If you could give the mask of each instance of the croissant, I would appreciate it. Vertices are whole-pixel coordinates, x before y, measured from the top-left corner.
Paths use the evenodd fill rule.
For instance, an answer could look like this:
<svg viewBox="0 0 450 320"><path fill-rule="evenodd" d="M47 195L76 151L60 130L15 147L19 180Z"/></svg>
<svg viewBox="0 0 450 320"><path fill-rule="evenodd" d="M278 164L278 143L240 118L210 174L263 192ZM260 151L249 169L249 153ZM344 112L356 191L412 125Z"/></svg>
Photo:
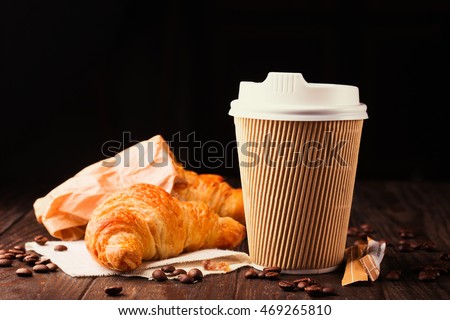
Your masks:
<svg viewBox="0 0 450 320"><path fill-rule="evenodd" d="M244 207L243 202L242 189L238 188L232 188L221 176L213 174L198 174L192 171L184 170L181 174L185 178L175 183L171 194L180 199L186 201L203 201L213 210L223 217L230 217L245 225Z"/></svg>
<svg viewBox="0 0 450 320"><path fill-rule="evenodd" d="M218 248L227 249L237 247L245 237L245 227L234 219L227 217L221 217L202 202L184 202L175 198L160 187L148 184L137 184L128 188L112 193L94 210L86 229L85 240L88 251L102 265L112 270L129 271L141 266L142 260L158 260L176 256L183 252L188 252L206 248Z"/></svg>

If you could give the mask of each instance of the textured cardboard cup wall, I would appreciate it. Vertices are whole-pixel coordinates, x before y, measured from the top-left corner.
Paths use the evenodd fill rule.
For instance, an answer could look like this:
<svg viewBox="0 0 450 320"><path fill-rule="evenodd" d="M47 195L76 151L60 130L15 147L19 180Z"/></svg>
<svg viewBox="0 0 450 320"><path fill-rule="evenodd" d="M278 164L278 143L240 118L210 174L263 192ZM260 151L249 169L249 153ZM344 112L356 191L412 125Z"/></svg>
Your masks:
<svg viewBox="0 0 450 320"><path fill-rule="evenodd" d="M302 122L298 121L278 121L242 118L236 117L235 121L241 179L243 190L250 258L254 263L263 266L278 266L284 269L307 270L329 268L335 267L343 260L347 231L350 215L363 120L321 121Z"/></svg>

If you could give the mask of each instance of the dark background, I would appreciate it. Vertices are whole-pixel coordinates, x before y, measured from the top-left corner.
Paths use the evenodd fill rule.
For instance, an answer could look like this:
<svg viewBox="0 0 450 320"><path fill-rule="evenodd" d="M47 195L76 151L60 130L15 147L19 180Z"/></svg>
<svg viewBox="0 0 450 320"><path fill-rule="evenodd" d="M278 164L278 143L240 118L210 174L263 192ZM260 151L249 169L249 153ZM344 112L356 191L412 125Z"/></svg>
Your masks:
<svg viewBox="0 0 450 320"><path fill-rule="evenodd" d="M444 113L450 106L450 1L246 1L242 0L204 1L46 1L18 1L3 1L0 7L2 34L1 48L0 143L0 184L19 182L24 184L39 179L47 188L66 179L87 165L104 158L100 147L108 140L122 140L123 132L130 132L133 140L143 140L160 133L167 140L190 137L202 142L214 139L226 145L235 139L233 120L228 114L230 102L238 96L239 81L263 81L269 71L301 72L308 82L338 83L359 86L361 101L367 104L370 118L365 122L357 178L362 179L445 180L450 178L447 158L449 121ZM239 175L237 161L233 168L220 167L211 171L228 176ZM181 146L193 148L193 144L174 141L175 153ZM196 171L211 172L210 168L202 167Z"/></svg>

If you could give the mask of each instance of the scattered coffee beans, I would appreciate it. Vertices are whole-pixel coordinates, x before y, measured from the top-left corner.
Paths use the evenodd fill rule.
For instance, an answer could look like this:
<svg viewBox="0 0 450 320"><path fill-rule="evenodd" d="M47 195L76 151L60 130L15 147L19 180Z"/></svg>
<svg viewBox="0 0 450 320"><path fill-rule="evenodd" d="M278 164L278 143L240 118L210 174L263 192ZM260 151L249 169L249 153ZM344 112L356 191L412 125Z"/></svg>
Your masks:
<svg viewBox="0 0 450 320"><path fill-rule="evenodd" d="M316 284L314 284L305 288L304 289L305 292L309 295L314 297L317 296L321 296L322 294L322 289L323 289L320 285Z"/></svg>
<svg viewBox="0 0 450 320"><path fill-rule="evenodd" d="M434 281L440 275L438 271L434 270L427 270L425 271L420 271L418 275L418 280L423 281Z"/></svg>
<svg viewBox="0 0 450 320"><path fill-rule="evenodd" d="M0 255L0 259L15 259L15 257L16 255L12 253L7 252L5 253Z"/></svg>
<svg viewBox="0 0 450 320"><path fill-rule="evenodd" d="M65 251L69 249L64 245L56 245L54 248L55 251Z"/></svg>
<svg viewBox="0 0 450 320"><path fill-rule="evenodd" d="M302 291L307 287L310 285L306 282L302 281L296 283L298 289Z"/></svg>
<svg viewBox="0 0 450 320"><path fill-rule="evenodd" d="M257 276L258 278L262 279L266 278L265 277L266 272L264 271L258 271Z"/></svg>
<svg viewBox="0 0 450 320"><path fill-rule="evenodd" d="M53 272L57 271L59 267L54 263L50 263L52 262L49 263L46 265L49 270L49 271Z"/></svg>
<svg viewBox="0 0 450 320"><path fill-rule="evenodd" d="M322 289L322 293L325 295L333 295L335 292L334 288L330 287L323 287Z"/></svg>
<svg viewBox="0 0 450 320"><path fill-rule="evenodd" d="M19 250L23 253L27 252L26 251L25 246L21 245L17 245L13 247L13 249L18 250Z"/></svg>
<svg viewBox="0 0 450 320"><path fill-rule="evenodd" d="M20 268L16 270L16 275L20 277L31 277L33 275L32 271L26 268Z"/></svg>
<svg viewBox="0 0 450 320"><path fill-rule="evenodd" d="M193 277L187 274L180 274L178 277L178 279L181 283L190 284L194 283L194 281L195 281Z"/></svg>
<svg viewBox="0 0 450 320"><path fill-rule="evenodd" d="M33 267L33 271L37 273L48 273L49 271L49 267L48 269L47 265L41 264L40 265L36 265Z"/></svg>
<svg viewBox="0 0 450 320"><path fill-rule="evenodd" d="M10 253L14 254L14 256L18 254L22 254L25 253L21 250L15 249L10 249L9 248L8 253Z"/></svg>
<svg viewBox="0 0 450 320"><path fill-rule="evenodd" d="M280 281L278 284L281 289L285 291L294 291L295 287L296 289L296 284L294 282L288 281L282 280L284 281Z"/></svg>
<svg viewBox="0 0 450 320"><path fill-rule="evenodd" d="M334 292L334 288L330 287L322 287L321 285L317 284L313 284L313 285L306 287L304 290L307 294L313 297L323 296L330 295L334 295L335 291Z"/></svg>
<svg viewBox="0 0 450 320"><path fill-rule="evenodd" d="M167 273L171 273L175 271L175 267L172 265L166 265L168 266L164 266L160 269L164 272Z"/></svg>
<svg viewBox="0 0 450 320"><path fill-rule="evenodd" d="M41 256L40 260L36 261L35 264L35 265L39 265L43 264L45 265L51 262L51 260L47 258L42 258Z"/></svg>
<svg viewBox="0 0 450 320"><path fill-rule="evenodd" d="M39 235L35 237L34 240L36 243L42 246L45 245L48 240L48 238L44 236L40 235Z"/></svg>
<svg viewBox="0 0 450 320"><path fill-rule="evenodd" d="M258 272L253 268L249 268L251 269L246 270L245 275L244 273L245 278L251 279L258 278Z"/></svg>
<svg viewBox="0 0 450 320"><path fill-rule="evenodd" d="M265 275L264 275L266 279L273 280L277 280L279 277L279 272L271 271L265 272Z"/></svg>
<svg viewBox="0 0 450 320"><path fill-rule="evenodd" d="M24 258L30 254L18 254L14 257L20 261L23 261Z"/></svg>
<svg viewBox="0 0 450 320"><path fill-rule="evenodd" d="M392 281L398 281L400 279L401 275L401 271L399 270L392 270L387 273L384 278L387 280Z"/></svg>
<svg viewBox="0 0 450 320"><path fill-rule="evenodd" d="M14 262L10 259L0 259L0 268L9 267L13 266L12 265L12 262Z"/></svg>
<svg viewBox="0 0 450 320"><path fill-rule="evenodd" d="M197 268L192 268L194 269L190 269L188 273L186 274L193 277L195 281L201 281L203 279L203 275L202 271Z"/></svg>
<svg viewBox="0 0 450 320"><path fill-rule="evenodd" d="M32 254L30 255L29 255L25 257L24 256L23 263L24 261L27 265L31 266L34 266L36 262L37 261L39 260L39 256L35 255L36 254Z"/></svg>
<svg viewBox="0 0 450 320"><path fill-rule="evenodd" d="M187 274L186 270L182 269L175 269L173 272L168 275L169 276L177 276L183 274Z"/></svg>
<svg viewBox="0 0 450 320"><path fill-rule="evenodd" d="M153 270L152 276L156 281L160 282L164 281L168 279L166 273L164 271L160 270L155 270L154 272Z"/></svg>
<svg viewBox="0 0 450 320"><path fill-rule="evenodd" d="M110 296L117 296L122 293L123 288L120 286L112 286L110 287L106 287L104 290L105 293Z"/></svg>

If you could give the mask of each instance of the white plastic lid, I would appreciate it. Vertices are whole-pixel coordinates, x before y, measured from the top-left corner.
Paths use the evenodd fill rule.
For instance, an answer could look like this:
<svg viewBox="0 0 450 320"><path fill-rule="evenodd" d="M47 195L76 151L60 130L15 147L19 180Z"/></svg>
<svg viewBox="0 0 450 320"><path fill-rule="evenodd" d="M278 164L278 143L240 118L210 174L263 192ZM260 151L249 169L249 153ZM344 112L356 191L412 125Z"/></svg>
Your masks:
<svg viewBox="0 0 450 320"><path fill-rule="evenodd" d="M232 101L229 115L236 117L275 120L304 121L354 120L368 118L366 105L359 102L359 91L357 87L347 85L325 84L307 83L301 73L286 73L270 72L265 80L260 83L241 81L238 99Z"/></svg>

